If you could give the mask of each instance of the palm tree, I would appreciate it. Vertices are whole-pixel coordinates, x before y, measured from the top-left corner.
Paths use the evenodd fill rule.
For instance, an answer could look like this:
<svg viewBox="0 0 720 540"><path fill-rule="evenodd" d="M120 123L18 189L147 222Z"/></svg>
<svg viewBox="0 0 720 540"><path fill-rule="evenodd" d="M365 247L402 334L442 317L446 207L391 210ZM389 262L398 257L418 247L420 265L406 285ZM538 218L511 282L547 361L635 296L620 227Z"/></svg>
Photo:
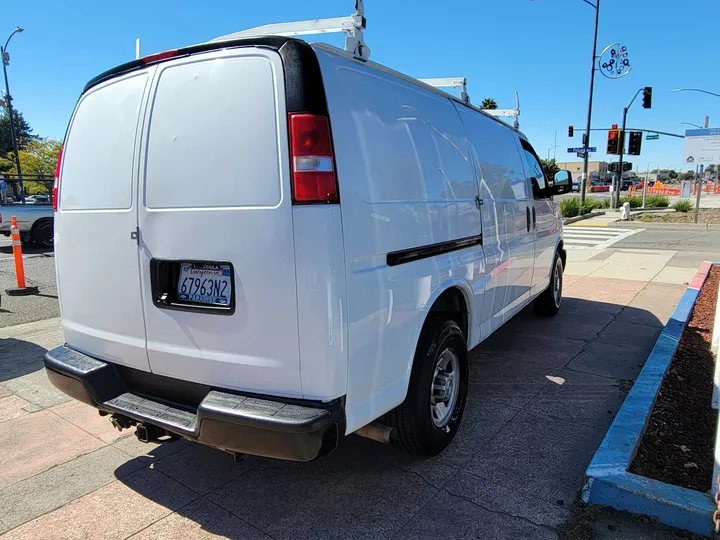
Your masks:
<svg viewBox="0 0 720 540"><path fill-rule="evenodd" d="M488 109L493 110L498 109L497 104L493 98L485 98L482 102L480 106L481 109Z"/></svg>

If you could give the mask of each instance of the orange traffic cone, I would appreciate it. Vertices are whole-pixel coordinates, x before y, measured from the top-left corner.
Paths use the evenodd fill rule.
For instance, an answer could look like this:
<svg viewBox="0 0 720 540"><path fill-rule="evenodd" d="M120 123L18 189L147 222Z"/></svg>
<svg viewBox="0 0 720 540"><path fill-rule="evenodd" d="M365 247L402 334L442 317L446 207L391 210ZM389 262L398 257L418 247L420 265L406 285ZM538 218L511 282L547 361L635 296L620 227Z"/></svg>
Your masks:
<svg viewBox="0 0 720 540"><path fill-rule="evenodd" d="M16 275L17 287L6 289L6 293L10 296L16 296L38 294L38 287L33 286L27 287L25 281L24 268L23 264L21 242L16 216L12 216L11 221L11 236Z"/></svg>

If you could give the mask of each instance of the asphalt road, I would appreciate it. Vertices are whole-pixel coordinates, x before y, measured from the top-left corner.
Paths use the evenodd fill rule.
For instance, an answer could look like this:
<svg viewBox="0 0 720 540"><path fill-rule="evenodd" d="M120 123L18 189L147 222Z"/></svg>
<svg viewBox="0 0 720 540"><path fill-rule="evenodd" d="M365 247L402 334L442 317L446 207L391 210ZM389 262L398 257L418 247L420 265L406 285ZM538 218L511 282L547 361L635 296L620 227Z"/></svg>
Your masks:
<svg viewBox="0 0 720 540"><path fill-rule="evenodd" d="M52 318L59 316L59 309L55 276L54 254L52 250L40 249L30 246L23 246L23 255L26 284L38 286L40 294L31 296L9 296L4 292L7 288L16 287L16 275L10 239L0 235L0 328L23 323Z"/></svg>
<svg viewBox="0 0 720 540"><path fill-rule="evenodd" d="M720 233L716 231L699 231L656 229L648 229L635 234L614 244L611 249L663 250L678 251L668 263L669 266L695 268L704 260L720 261ZM642 224L637 225L641 228Z"/></svg>

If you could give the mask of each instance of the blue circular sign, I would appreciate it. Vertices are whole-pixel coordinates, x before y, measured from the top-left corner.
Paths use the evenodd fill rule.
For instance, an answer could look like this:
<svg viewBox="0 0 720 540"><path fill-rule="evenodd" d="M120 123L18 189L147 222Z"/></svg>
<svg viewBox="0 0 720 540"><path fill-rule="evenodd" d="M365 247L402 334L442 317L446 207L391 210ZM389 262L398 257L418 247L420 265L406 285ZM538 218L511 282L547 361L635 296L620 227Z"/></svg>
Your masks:
<svg viewBox="0 0 720 540"><path fill-rule="evenodd" d="M3 191L7 190L7 183L3 181L1 182L0 183L0 190Z"/></svg>

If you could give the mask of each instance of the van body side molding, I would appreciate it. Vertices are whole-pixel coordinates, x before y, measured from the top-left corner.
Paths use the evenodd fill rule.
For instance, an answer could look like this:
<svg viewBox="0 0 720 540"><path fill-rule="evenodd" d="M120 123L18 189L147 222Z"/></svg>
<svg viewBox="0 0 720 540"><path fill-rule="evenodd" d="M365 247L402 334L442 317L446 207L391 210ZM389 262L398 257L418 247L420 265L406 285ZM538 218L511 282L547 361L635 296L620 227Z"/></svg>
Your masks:
<svg viewBox="0 0 720 540"><path fill-rule="evenodd" d="M444 242L397 251L387 253L387 262L388 266L394 266L423 259L473 246L482 244L482 234Z"/></svg>

